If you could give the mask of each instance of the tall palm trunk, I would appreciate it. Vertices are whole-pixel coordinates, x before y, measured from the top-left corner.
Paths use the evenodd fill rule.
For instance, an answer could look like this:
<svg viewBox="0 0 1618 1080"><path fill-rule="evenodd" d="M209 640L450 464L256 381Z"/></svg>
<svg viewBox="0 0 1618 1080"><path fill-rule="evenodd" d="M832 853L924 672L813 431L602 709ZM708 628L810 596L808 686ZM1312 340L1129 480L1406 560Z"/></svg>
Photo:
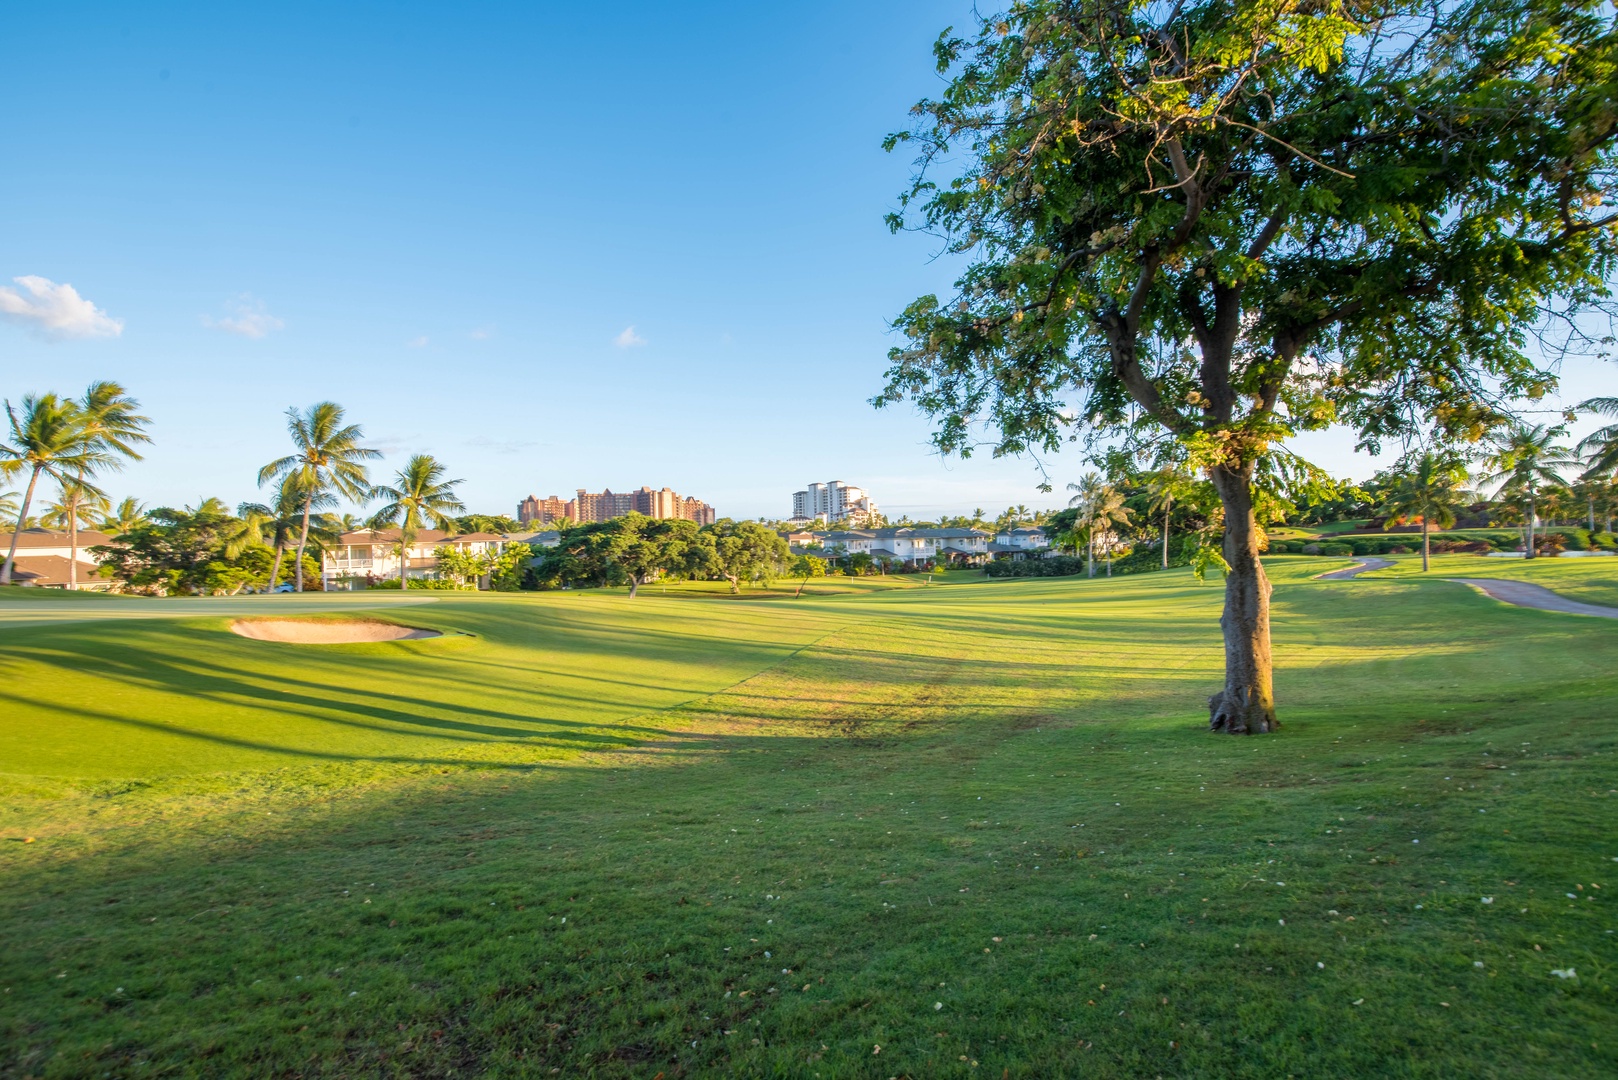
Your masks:
<svg viewBox="0 0 1618 1080"><path fill-rule="evenodd" d="M1525 559L1533 559L1537 557L1535 538L1536 502L1532 485L1530 485L1527 518L1527 539L1525 553Z"/></svg>
<svg viewBox="0 0 1618 1080"><path fill-rule="evenodd" d="M1095 534L1093 522L1087 522L1087 577L1094 578Z"/></svg>
<svg viewBox="0 0 1618 1080"><path fill-rule="evenodd" d="M74 495L66 500L67 524L70 552L68 572L68 591L76 591L78 587L77 562L77 519L79 496L76 490ZM82 483L82 473L78 480Z"/></svg>
<svg viewBox="0 0 1618 1080"><path fill-rule="evenodd" d="M1162 546L1162 568L1166 570L1169 565L1169 542L1170 520L1172 508L1172 498L1165 504Z"/></svg>
<svg viewBox="0 0 1618 1080"><path fill-rule="evenodd" d="M1423 572L1428 572L1430 568L1429 553L1429 520L1428 515L1424 513L1422 517L1421 533L1422 539L1422 558Z"/></svg>
<svg viewBox="0 0 1618 1080"><path fill-rule="evenodd" d="M303 560L309 532L312 503L312 494L306 500L302 521L301 531L296 553L295 574L295 592L299 593L303 592Z"/></svg>
<svg viewBox="0 0 1618 1080"><path fill-rule="evenodd" d="M272 566L272 570L269 578L268 591L272 594L277 584L285 549L284 540L278 540L275 549L275 556Z"/></svg>
<svg viewBox="0 0 1618 1080"><path fill-rule="evenodd" d="M0 567L0 585L8 585L12 583L14 563L19 537L28 513L41 468L37 464L32 471L19 514L16 526L13 531L13 537L5 561Z"/></svg>
<svg viewBox="0 0 1618 1080"><path fill-rule="evenodd" d="M414 538L405 527L401 525L400 546L400 589L402 593L408 589L408 575L407 571L410 545Z"/></svg>

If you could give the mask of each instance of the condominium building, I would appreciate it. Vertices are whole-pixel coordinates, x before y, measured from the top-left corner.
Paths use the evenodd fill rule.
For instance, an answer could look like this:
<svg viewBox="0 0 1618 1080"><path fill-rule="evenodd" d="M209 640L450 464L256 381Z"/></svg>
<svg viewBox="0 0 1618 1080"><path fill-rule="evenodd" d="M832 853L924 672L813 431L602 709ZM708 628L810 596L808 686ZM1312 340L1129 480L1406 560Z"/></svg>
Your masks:
<svg viewBox="0 0 1618 1080"><path fill-rule="evenodd" d="M716 518L715 509L701 500L683 496L667 487L657 490L644 486L638 490L616 493L608 489L598 493L577 489L575 498L564 501L556 496L540 499L531 495L518 505L518 519L525 524L542 524L554 522L586 522L603 521L633 513L639 513L651 518L691 520L700 525L712 524Z"/></svg>
<svg viewBox="0 0 1618 1080"><path fill-rule="evenodd" d="M853 518L867 523L879 514L878 508L863 488L847 484L837 479L827 483L811 483L806 489L793 493L793 521L819 520L825 522L842 521Z"/></svg>

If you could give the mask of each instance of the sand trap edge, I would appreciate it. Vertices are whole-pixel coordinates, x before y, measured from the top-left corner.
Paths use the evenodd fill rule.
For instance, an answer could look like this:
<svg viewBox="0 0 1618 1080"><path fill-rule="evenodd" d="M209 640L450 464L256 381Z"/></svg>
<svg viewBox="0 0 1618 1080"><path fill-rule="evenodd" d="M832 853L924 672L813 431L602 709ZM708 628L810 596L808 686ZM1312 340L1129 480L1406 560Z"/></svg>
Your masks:
<svg viewBox="0 0 1618 1080"><path fill-rule="evenodd" d="M444 636L441 631L373 620L322 620L253 618L233 620L229 627L234 634L251 640L299 644L368 643L435 638Z"/></svg>

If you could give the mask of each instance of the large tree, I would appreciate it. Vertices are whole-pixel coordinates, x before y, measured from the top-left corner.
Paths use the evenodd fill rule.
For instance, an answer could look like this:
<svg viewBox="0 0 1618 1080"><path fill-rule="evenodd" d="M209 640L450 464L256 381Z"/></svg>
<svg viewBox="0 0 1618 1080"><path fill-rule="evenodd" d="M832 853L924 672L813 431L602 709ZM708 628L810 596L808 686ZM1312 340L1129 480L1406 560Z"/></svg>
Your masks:
<svg viewBox="0 0 1618 1080"><path fill-rule="evenodd" d="M1554 381L1526 348L1535 330L1603 303L1614 258L1614 30L1605 4L1548 0L1473 0L1447 4L1398 0L1180 0L1034 0L982 18L971 36L942 35L935 47L944 93L915 107L916 124L888 141L921 149L916 176L889 224L932 231L964 266L952 296L922 296L896 320L907 341L893 350L881 405L909 398L937 419L936 446L964 454L986 437L996 453L1052 452L1073 439L1143 452L1172 439L1215 486L1224 509L1226 680L1210 701L1210 727L1233 733L1269 732L1278 726L1272 689L1268 583L1261 566L1255 471L1293 431L1339 421L1355 427L1368 449L1434 425L1444 438L1475 439L1497 419L1502 400L1542 394Z"/></svg>
<svg viewBox="0 0 1618 1080"><path fill-rule="evenodd" d="M362 504L371 497L366 461L382 457L379 451L362 446L363 430L358 424L344 424L344 410L333 402L320 402L301 412L294 407L286 411L288 432L295 446L295 453L272 461L259 471L258 484L292 477L305 498L295 562L295 590L303 592L304 557L314 505L319 496L341 496Z"/></svg>
<svg viewBox="0 0 1618 1080"><path fill-rule="evenodd" d="M732 594L739 594L741 581L764 580L778 573L791 556L789 545L778 533L754 521L721 519L701 531L705 550L705 569L729 582Z"/></svg>
<svg viewBox="0 0 1618 1080"><path fill-rule="evenodd" d="M637 595L639 587L664 572L685 573L701 567L711 549L699 541L697 524L681 519L656 519L633 513L605 521L579 524L564 530L558 547L546 549L536 569L536 578L543 584L553 586L609 586L627 583L631 600Z"/></svg>

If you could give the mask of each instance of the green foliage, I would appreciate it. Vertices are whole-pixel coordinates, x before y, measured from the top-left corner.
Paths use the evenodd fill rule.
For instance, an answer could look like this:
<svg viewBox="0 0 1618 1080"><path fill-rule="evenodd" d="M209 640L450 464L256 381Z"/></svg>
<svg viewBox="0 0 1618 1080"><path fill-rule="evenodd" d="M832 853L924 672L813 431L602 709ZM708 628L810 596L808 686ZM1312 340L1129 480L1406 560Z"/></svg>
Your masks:
<svg viewBox="0 0 1618 1080"><path fill-rule="evenodd" d="M1071 422L1098 434L1151 438L1142 421L1184 442L1200 460L1235 467L1263 456L1290 432L1339 420L1355 425L1368 447L1429 422L1451 438L1476 438L1495 418L1495 394L1537 396L1555 381L1524 349L1526 334L1551 310L1592 309L1604 300L1616 250L1610 216L1615 112L1609 107L1615 36L1602 5L1521 0L1430 6L1407 2L1297 8L1255 0L1145 6L1114 0L1034 0L982 18L975 38L941 37L938 68L950 79L941 97L917 105L918 124L887 143L920 147L919 171L891 224L929 229L970 260L952 298L921 297L896 320L909 342L893 350L882 404L912 397L937 419L940 449L969 454L977 419L994 429L996 453L1058 448ZM1383 27L1411 46L1390 46Z"/></svg>
<svg viewBox="0 0 1618 1080"><path fill-rule="evenodd" d="M1010 559L998 559L987 564L984 569L987 576L993 578L1047 577L1061 577L1084 573L1086 565L1085 558L1074 556L1051 556L1040 558Z"/></svg>
<svg viewBox="0 0 1618 1080"><path fill-rule="evenodd" d="M453 578L412 578L408 586L408 590L446 591L457 592L476 591L477 587L475 583L464 583ZM366 588L399 591L402 585L397 577L389 577L372 583Z"/></svg>
<svg viewBox="0 0 1618 1080"><path fill-rule="evenodd" d="M712 549L700 539L696 523L677 519L654 519L636 513L600 522L582 523L563 530L559 547L544 550L532 574L538 588L630 586L632 594L641 585L664 572L675 575L689 574L707 565Z"/></svg>
<svg viewBox="0 0 1618 1080"><path fill-rule="evenodd" d="M243 521L229 514L216 500L208 500L196 508L161 508L151 511L144 522L112 538L109 543L89 549L101 559L100 575L120 581L130 590L163 594L218 595L268 587L274 558L274 550L260 542L241 541ZM319 565L312 555L304 555L305 579L319 579Z"/></svg>
<svg viewBox="0 0 1618 1080"><path fill-rule="evenodd" d="M791 554L785 540L776 532L756 522L722 519L702 529L699 539L701 545L697 568L730 582L732 593L738 593L743 580L765 584L780 572Z"/></svg>

